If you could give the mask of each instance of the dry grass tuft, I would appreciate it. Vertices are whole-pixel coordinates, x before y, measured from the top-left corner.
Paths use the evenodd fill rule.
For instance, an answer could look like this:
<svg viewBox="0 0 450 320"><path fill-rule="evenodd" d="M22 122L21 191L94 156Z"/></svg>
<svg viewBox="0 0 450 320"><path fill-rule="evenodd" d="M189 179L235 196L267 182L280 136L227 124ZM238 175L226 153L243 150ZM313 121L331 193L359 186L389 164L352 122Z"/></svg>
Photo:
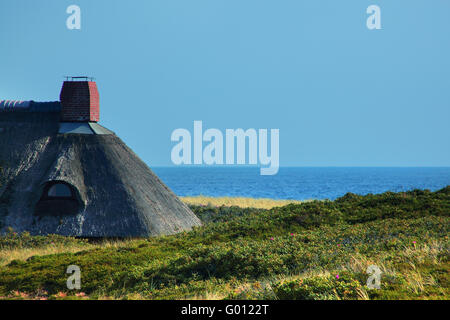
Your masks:
<svg viewBox="0 0 450 320"><path fill-rule="evenodd" d="M68 247L57 245L53 246L50 246L42 248L24 248L4 249L0 250L0 267L8 264L14 260L22 260L24 261L29 258L33 256L52 255L50 254L67 253L67 252L74 253L88 249L84 246L76 247L78 246Z"/></svg>
<svg viewBox="0 0 450 320"><path fill-rule="evenodd" d="M217 207L220 206L235 206L243 208L249 208L270 209L274 207L278 207L293 203L298 204L305 201L293 200L278 200L262 198L256 198L234 197L214 197L197 196L193 197L180 197L183 202L190 205L200 205Z"/></svg>
<svg viewBox="0 0 450 320"><path fill-rule="evenodd" d="M8 264L14 260L20 260L24 261L33 256L40 256L56 254L63 253L74 253L82 251L96 249L117 248L129 246L132 240L104 240L104 241L97 243L79 245L75 245L65 246L65 245L56 243L48 246L34 248L25 247L11 248L13 249L5 248L0 248L0 267Z"/></svg>

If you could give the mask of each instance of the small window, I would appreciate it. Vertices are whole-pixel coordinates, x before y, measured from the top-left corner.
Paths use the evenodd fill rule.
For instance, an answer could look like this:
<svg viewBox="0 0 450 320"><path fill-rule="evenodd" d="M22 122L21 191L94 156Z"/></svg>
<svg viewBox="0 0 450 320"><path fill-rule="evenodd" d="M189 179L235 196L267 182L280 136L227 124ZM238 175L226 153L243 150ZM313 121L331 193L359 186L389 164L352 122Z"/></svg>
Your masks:
<svg viewBox="0 0 450 320"><path fill-rule="evenodd" d="M52 185L49 189L47 194L49 198L50 197L72 197L72 193L70 188L66 185L61 183L59 183Z"/></svg>

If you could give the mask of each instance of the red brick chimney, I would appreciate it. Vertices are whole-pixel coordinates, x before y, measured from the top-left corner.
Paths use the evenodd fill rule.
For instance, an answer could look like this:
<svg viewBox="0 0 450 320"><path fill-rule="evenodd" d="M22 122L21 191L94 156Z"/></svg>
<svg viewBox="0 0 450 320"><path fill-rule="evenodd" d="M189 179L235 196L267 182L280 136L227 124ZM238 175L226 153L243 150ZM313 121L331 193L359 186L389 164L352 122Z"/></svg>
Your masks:
<svg viewBox="0 0 450 320"><path fill-rule="evenodd" d="M99 95L96 84L91 78L85 77L67 77L67 79L63 84L60 95L60 100L62 108L61 113L61 121L66 122L99 122Z"/></svg>

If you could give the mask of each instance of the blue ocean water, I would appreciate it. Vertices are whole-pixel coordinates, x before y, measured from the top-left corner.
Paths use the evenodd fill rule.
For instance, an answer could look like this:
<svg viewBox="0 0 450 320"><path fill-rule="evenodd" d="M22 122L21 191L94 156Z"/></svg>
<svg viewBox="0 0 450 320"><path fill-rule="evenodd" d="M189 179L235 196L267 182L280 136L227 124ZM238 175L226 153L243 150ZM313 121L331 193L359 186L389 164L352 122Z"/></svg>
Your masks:
<svg viewBox="0 0 450 320"><path fill-rule="evenodd" d="M258 198L291 199L303 200L308 199L335 199L349 192L363 195L370 193L381 193L387 191L405 191L415 189L423 189L438 190L450 184L450 167L439 168L435 167L418 168L358 167L281 167L277 175L269 176L260 176L259 168L253 167L158 167L152 169L178 196L194 196L198 195L211 196L237 196Z"/></svg>

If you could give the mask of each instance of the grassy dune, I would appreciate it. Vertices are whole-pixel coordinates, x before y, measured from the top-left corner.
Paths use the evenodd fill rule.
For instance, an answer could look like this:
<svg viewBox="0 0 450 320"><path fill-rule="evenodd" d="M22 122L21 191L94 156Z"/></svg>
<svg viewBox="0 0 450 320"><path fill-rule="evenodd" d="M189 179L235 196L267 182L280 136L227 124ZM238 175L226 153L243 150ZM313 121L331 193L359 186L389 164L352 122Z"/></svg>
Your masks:
<svg viewBox="0 0 450 320"><path fill-rule="evenodd" d="M408 192L361 196L350 194L334 201L312 201L264 209L206 205L190 205L192 209L204 222L204 226L174 235L146 239L108 240L97 242L53 235L47 236L33 236L11 232L0 239L0 298L7 299L363 299L450 299L449 233L450 229L450 187L434 192L417 190ZM66 268L74 264L81 268L81 290L68 290ZM367 268L374 264L381 270L380 289L372 289L367 286Z"/></svg>
<svg viewBox="0 0 450 320"><path fill-rule="evenodd" d="M189 205L204 206L236 206L242 208L251 208L270 209L290 204L297 204L303 202L296 200L277 200L265 198L257 198L235 197L216 197L197 196L193 197L180 197L182 201Z"/></svg>

